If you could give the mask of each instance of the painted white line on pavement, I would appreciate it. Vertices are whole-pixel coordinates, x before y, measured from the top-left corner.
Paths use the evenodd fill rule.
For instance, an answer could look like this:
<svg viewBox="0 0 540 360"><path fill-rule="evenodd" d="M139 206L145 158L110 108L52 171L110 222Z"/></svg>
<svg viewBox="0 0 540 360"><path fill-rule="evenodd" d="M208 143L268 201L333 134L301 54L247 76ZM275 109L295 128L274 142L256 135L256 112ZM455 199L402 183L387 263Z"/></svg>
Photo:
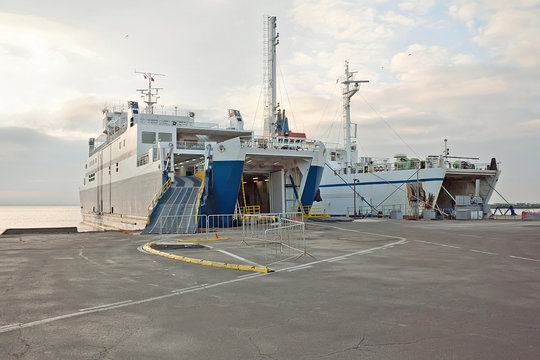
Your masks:
<svg viewBox="0 0 540 360"><path fill-rule="evenodd" d="M525 260L529 261L540 262L540 260L536 259L522 257L516 256L508 256L511 258Z"/></svg>
<svg viewBox="0 0 540 360"><path fill-rule="evenodd" d="M226 250L216 249L218 251L226 255L230 256L234 258L248 263L252 265L259 266L263 266L256 263L242 257L227 251Z"/></svg>
<svg viewBox="0 0 540 360"><path fill-rule="evenodd" d="M460 249L461 247L450 245L438 243L426 241L418 240L414 240L414 241L427 244L435 245L444 247L455 248Z"/></svg>
<svg viewBox="0 0 540 360"><path fill-rule="evenodd" d="M250 274L246 274L237 276L237 278L242 278L251 277L257 275L256 273L252 273Z"/></svg>
<svg viewBox="0 0 540 360"><path fill-rule="evenodd" d="M337 256L331 258L315 261L308 263L294 266L274 271L277 273L290 270L295 268L309 265L313 265L325 262L329 262L335 259L348 257L353 256L368 254L374 251L388 248L389 246L398 245L405 243L406 239L404 238L393 236L395 238L400 238L401 240L395 242L380 246L359 251Z"/></svg>
<svg viewBox="0 0 540 360"><path fill-rule="evenodd" d="M499 255L496 253L485 251L478 250L472 249L470 249L470 251L484 254L493 255Z"/></svg>
<svg viewBox="0 0 540 360"><path fill-rule="evenodd" d="M311 265L307 265L309 266L304 266L298 267L288 270L288 272L292 272L294 271L301 270L305 269L310 268L313 266Z"/></svg>
<svg viewBox="0 0 540 360"><path fill-rule="evenodd" d="M128 300L124 301L101 305L96 306L88 308L80 309L78 310L81 312L85 312L85 311L97 309L104 308L117 305L124 304L132 302L132 300Z"/></svg>
<svg viewBox="0 0 540 360"><path fill-rule="evenodd" d="M8 331L16 328L20 327L21 323L13 323L15 324L5 325L0 327L0 332L4 332L2 330Z"/></svg>
<svg viewBox="0 0 540 360"><path fill-rule="evenodd" d="M185 288L172 290L171 292L180 292L187 291L195 289L203 288L210 283L203 283L205 284L192 285L194 286L187 287Z"/></svg>

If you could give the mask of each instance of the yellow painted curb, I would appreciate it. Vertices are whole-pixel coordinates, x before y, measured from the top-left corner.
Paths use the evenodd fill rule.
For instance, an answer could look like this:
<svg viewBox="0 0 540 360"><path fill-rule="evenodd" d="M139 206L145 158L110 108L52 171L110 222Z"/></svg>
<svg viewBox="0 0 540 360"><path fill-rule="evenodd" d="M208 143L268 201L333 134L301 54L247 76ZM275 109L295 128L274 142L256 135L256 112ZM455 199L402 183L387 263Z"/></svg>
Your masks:
<svg viewBox="0 0 540 360"><path fill-rule="evenodd" d="M254 272L265 273L273 272L273 270L267 267L252 266L246 265L218 262L182 256L156 250L150 246L155 242L149 242L144 245L143 249L148 252L156 255L163 256L169 258L186 262L191 263L214 267Z"/></svg>
<svg viewBox="0 0 540 360"><path fill-rule="evenodd" d="M201 242L218 241L221 240L227 240L230 238L226 237L221 237L217 238L204 238L200 239L182 240L171 240L166 242L178 242L182 243Z"/></svg>

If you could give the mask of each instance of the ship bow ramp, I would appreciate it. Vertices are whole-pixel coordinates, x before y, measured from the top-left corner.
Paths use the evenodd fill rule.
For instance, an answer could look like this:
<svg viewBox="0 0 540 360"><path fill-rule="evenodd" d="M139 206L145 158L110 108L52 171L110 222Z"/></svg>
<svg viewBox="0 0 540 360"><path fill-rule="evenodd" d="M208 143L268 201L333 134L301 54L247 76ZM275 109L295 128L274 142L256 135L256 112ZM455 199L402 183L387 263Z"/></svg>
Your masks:
<svg viewBox="0 0 540 360"><path fill-rule="evenodd" d="M298 211L298 207L312 204L320 183L324 161L323 153L324 147L309 149L295 149L269 146L265 144L235 138L216 145L213 150L211 178L209 182L206 214L233 214L237 208L242 212L279 213Z"/></svg>
<svg viewBox="0 0 540 360"><path fill-rule="evenodd" d="M175 177L175 181L172 184L158 201L151 214L149 223L142 233L148 234L171 233L195 233L197 229L198 200L202 182L198 177L193 176L185 176Z"/></svg>

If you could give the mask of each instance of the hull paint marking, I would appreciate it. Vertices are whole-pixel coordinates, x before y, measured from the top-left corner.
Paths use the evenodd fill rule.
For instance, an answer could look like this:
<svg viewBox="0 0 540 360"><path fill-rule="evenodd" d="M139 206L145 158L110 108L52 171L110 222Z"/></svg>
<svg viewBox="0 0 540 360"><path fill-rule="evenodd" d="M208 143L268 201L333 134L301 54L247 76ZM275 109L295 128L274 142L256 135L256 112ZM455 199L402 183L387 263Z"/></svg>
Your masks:
<svg viewBox="0 0 540 360"><path fill-rule="evenodd" d="M398 184L422 182L439 181L443 181L443 178L423 178L425 179L401 180L378 181L368 182L356 182L356 186L373 185L394 184ZM320 185L319 188L332 187L339 187L346 186L353 187L355 184L353 183L339 183L335 184L330 184Z"/></svg>

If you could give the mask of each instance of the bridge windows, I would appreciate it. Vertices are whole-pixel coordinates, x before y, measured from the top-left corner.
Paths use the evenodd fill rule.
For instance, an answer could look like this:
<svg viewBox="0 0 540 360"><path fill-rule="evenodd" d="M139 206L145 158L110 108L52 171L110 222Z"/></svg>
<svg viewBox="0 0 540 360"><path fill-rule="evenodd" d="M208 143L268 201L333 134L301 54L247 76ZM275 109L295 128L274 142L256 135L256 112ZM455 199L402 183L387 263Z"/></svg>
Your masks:
<svg viewBox="0 0 540 360"><path fill-rule="evenodd" d="M170 133L165 133L159 132L158 135L158 142L172 142L172 134Z"/></svg>
<svg viewBox="0 0 540 360"><path fill-rule="evenodd" d="M156 133L154 132L149 132L143 131L142 133L142 137L141 139L143 144L156 144Z"/></svg>

